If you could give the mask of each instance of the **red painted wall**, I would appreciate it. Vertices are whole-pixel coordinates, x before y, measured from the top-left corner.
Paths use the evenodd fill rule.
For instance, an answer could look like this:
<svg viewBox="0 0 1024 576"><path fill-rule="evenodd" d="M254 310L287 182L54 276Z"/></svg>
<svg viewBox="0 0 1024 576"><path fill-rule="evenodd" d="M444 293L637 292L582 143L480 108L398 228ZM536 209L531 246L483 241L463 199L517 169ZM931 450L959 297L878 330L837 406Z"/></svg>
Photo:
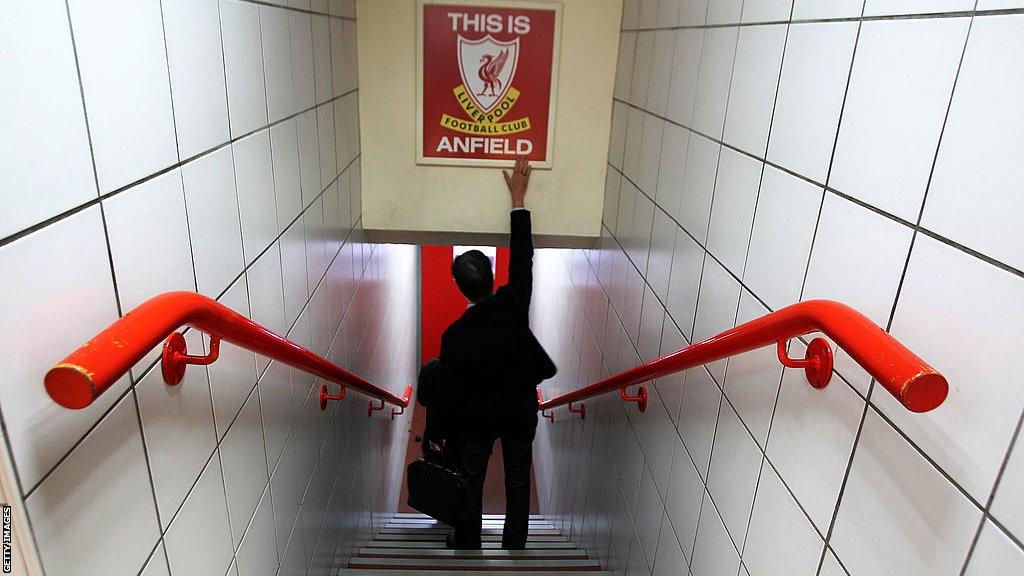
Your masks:
<svg viewBox="0 0 1024 576"><path fill-rule="evenodd" d="M421 283L422 313L421 324L421 363L439 355L441 337L445 329L466 310L467 302L458 289L451 276L451 264L453 256L453 247L425 245L421 247ZM508 280L508 268L509 252L507 247L498 247L496 255L496 286L504 285Z"/></svg>

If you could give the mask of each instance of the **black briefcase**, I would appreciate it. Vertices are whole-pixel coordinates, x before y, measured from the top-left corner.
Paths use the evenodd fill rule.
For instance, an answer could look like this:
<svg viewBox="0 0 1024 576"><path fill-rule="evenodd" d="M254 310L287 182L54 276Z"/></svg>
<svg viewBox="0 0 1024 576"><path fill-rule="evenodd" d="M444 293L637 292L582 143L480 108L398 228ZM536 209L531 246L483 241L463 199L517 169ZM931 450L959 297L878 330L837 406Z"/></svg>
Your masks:
<svg viewBox="0 0 1024 576"><path fill-rule="evenodd" d="M444 467L419 459L408 465L407 471L408 493L408 505L413 508L450 526L456 526L462 523L469 515L471 511L470 493L467 479Z"/></svg>

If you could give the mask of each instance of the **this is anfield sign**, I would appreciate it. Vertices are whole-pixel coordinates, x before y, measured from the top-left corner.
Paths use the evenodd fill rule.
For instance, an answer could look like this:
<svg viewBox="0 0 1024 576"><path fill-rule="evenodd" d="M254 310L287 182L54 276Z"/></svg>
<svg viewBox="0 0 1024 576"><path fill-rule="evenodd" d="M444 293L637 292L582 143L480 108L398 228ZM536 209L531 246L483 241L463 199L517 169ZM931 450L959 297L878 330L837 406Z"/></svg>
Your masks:
<svg viewBox="0 0 1024 576"><path fill-rule="evenodd" d="M527 155L539 169L551 166L561 7L560 3L531 1L457 0L420 1L418 77L418 163L458 165L506 165L517 155Z"/></svg>

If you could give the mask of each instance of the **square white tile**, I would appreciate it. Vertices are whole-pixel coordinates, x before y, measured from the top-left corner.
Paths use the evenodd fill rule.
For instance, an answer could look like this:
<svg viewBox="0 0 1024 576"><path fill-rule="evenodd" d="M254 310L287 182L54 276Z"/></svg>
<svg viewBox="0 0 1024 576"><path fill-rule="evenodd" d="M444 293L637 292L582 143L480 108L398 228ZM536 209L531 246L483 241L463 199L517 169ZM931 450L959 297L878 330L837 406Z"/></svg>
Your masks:
<svg viewBox="0 0 1024 576"><path fill-rule="evenodd" d="M316 103L321 103L331 98L333 90L332 85L331 54L330 21L326 16L318 15L312 15L312 22L313 60L315 95Z"/></svg>
<svg viewBox="0 0 1024 576"><path fill-rule="evenodd" d="M654 292L663 303L667 299L675 238L679 227L661 209L655 208L648 266L647 280Z"/></svg>
<svg viewBox="0 0 1024 576"><path fill-rule="evenodd" d="M221 342L219 359L208 367L214 407L214 415L218 438L222 438L256 382L256 370L255 357L253 353L229 343ZM246 289L246 279L243 274L221 297L218 301L225 306L247 317L249 316L249 302ZM208 347L210 339L204 338Z"/></svg>
<svg viewBox="0 0 1024 576"><path fill-rule="evenodd" d="M723 147L720 156L708 232L707 247L735 276L742 277L758 194L762 170L764 163L728 148Z"/></svg>
<svg viewBox="0 0 1024 576"><path fill-rule="evenodd" d="M935 19L886 20L863 23L839 131L829 185L908 221L916 223L921 207L971 18L940 18Z"/></svg>
<svg viewBox="0 0 1024 576"><path fill-rule="evenodd" d="M325 188L338 174L337 167L333 105L328 103L317 107L318 144L321 179L321 189Z"/></svg>
<svg viewBox="0 0 1024 576"><path fill-rule="evenodd" d="M656 194L659 168L661 161L663 134L665 122L654 115L645 115L636 183L648 196L653 198Z"/></svg>
<svg viewBox="0 0 1024 576"><path fill-rule="evenodd" d="M264 130L236 142L232 145L240 216L243 250L246 263L251 264L256 258L276 237L280 229L278 225L271 150L271 143L268 130Z"/></svg>
<svg viewBox="0 0 1024 576"><path fill-rule="evenodd" d="M858 27L856 22L810 23L793 24L789 31L768 147L767 159L819 182L824 182L827 175L844 95Z"/></svg>
<svg viewBox="0 0 1024 576"><path fill-rule="evenodd" d="M789 19L791 9L793 2L792 0L745 0L743 4L741 21L745 23L750 22L784 21Z"/></svg>
<svg viewBox="0 0 1024 576"><path fill-rule="evenodd" d="M300 156L298 144L297 125L296 119L291 119L271 127L270 132L274 184L277 207L277 219L280 231L287 227L301 212L304 205L302 195L300 173Z"/></svg>
<svg viewBox="0 0 1024 576"><path fill-rule="evenodd" d="M230 140L224 61L221 39L220 15L217 4L203 0L179 0L162 4L164 30L166 43L178 147L181 158L185 159Z"/></svg>
<svg viewBox="0 0 1024 576"><path fill-rule="evenodd" d="M232 137L237 137L266 125L268 121L267 95L261 42L259 6L236 0L225 0L220 5L229 114Z"/></svg>
<svg viewBox="0 0 1024 576"><path fill-rule="evenodd" d="M679 216L679 222L697 241L703 244L706 239L718 162L721 145L693 132L688 145Z"/></svg>
<svg viewBox="0 0 1024 576"><path fill-rule="evenodd" d="M629 102L641 108L645 107L649 90L651 64L654 47L654 32L648 31L642 31L636 34L636 44L634 56L633 73L629 95Z"/></svg>
<svg viewBox="0 0 1024 576"><path fill-rule="evenodd" d="M648 568L653 567L664 511L664 506L658 493L649 469L644 466L637 512L637 530Z"/></svg>
<svg viewBox="0 0 1024 576"><path fill-rule="evenodd" d="M974 2L970 0L866 0L864 11L864 16L925 13L941 13L963 11L971 11L974 7Z"/></svg>
<svg viewBox="0 0 1024 576"><path fill-rule="evenodd" d="M638 178L639 166L643 136L643 130L645 122L646 113L639 109L635 108L630 108L626 131L625 149L622 169L622 173L635 183Z"/></svg>
<svg viewBox="0 0 1024 576"><path fill-rule="evenodd" d="M861 16L864 0L794 0L792 20L805 19L819 19L852 17Z"/></svg>
<svg viewBox="0 0 1024 576"><path fill-rule="evenodd" d="M232 147L228 146L197 159L183 166L181 170L184 188L190 238L198 292L210 297L218 297L242 271L244 263Z"/></svg>
<svg viewBox="0 0 1024 576"><path fill-rule="evenodd" d="M744 26L739 29L734 67L723 136L724 141L759 157L764 157L774 107L787 31L787 25L768 25L764 26Z"/></svg>
<svg viewBox="0 0 1024 576"><path fill-rule="evenodd" d="M638 351L642 361L646 362L657 358L660 348L660 342L662 331L662 325L664 317L664 309L649 287L643 287L644 299L642 306L638 341Z"/></svg>
<svg viewBox="0 0 1024 576"><path fill-rule="evenodd" d="M873 411L868 411L829 543L853 574L887 572L905 574L956 573L962 566L981 517L981 512Z"/></svg>
<svg viewBox="0 0 1024 576"><path fill-rule="evenodd" d="M296 111L311 108L315 103L315 93L312 16L303 12L289 11L289 32L295 102Z"/></svg>
<svg viewBox="0 0 1024 576"><path fill-rule="evenodd" d="M701 56L701 52L704 35L702 29L682 29L676 31L669 94L666 106L666 116L670 119L681 124L690 126L695 102Z"/></svg>
<svg viewBox="0 0 1024 576"><path fill-rule="evenodd" d="M876 387L870 399L884 412L945 471L979 501L986 501L1007 450L1024 401L1024 389L1009 384L1017 380L1011 365L990 360L996 356L1015 357L1019 352L1019 332L1024 323L1024 287L1019 278L965 253L919 234L913 248L890 333L946 377L949 384L949 396L939 408L924 414L912 414L884 390ZM963 346L960 338L984 334L985 345L980 347Z"/></svg>
<svg viewBox="0 0 1024 576"><path fill-rule="evenodd" d="M9 4L0 9L0 52L5 54L4 65L0 70L0 85L9 87L0 94L0 109L4 110L4 137L0 149L0 186L5 190L0 199L0 237L5 237L96 197L97 193L82 99L78 81L70 32L64 2L47 0L17 6Z"/></svg>
<svg viewBox="0 0 1024 576"><path fill-rule="evenodd" d="M910 228L829 192L825 197L808 268L802 300L822 299L835 300L850 306L884 329L888 323L910 247L912 232ZM871 378L844 350L833 345L835 370L866 395ZM862 281L868 273L871 278L870 282Z"/></svg>
<svg viewBox="0 0 1024 576"><path fill-rule="evenodd" d="M251 265L246 274L253 321L279 335L286 334L288 325L284 315L284 301L281 258L276 242L257 260Z"/></svg>
<svg viewBox="0 0 1024 576"><path fill-rule="evenodd" d="M686 569L687 563L682 553L680 545L676 535L670 524L666 513L660 534L653 572L653 576L670 576L680 574Z"/></svg>
<svg viewBox="0 0 1024 576"><path fill-rule="evenodd" d="M769 464L765 462L762 468L752 512L749 529L743 551L742 562L751 576L767 576L777 574L809 574L815 572L824 542Z"/></svg>
<svg viewBox="0 0 1024 576"><path fill-rule="evenodd" d="M658 30L655 34L649 81L646 109L660 116L665 116L671 79L671 68L675 45L675 30Z"/></svg>
<svg viewBox="0 0 1024 576"><path fill-rule="evenodd" d="M297 117L296 123L299 157L299 163L302 203L303 207L308 205L322 190L320 171L319 144L317 129L317 111L311 110Z"/></svg>
<svg viewBox="0 0 1024 576"><path fill-rule="evenodd" d="M270 122L275 122L296 111L296 102L292 74L292 62L288 12L284 9L266 6L259 6L259 19L261 35L263 63L265 74L268 114Z"/></svg>
<svg viewBox="0 0 1024 576"><path fill-rule="evenodd" d="M92 207L8 244L0 248L0 271L5 279L4 297L0 302L0 344L19 353L6 355L0 362L6 376L0 384L0 398L5 414L6 433L23 489L30 490L84 434L128 386L128 377L122 378L89 408L73 411L60 407L46 394L41 375L118 318L118 312L99 207Z"/></svg>
<svg viewBox="0 0 1024 576"><path fill-rule="evenodd" d="M762 178L743 278L746 285L770 307L775 310L799 301L820 207L823 191L820 187L766 165Z"/></svg>
<svg viewBox="0 0 1024 576"><path fill-rule="evenodd" d="M249 397L225 436L220 446L221 458L224 469L224 478L233 543L237 547L246 528L249 524L268 481L266 456L262 430L261 417L258 394L254 393Z"/></svg>
<svg viewBox="0 0 1024 576"><path fill-rule="evenodd" d="M696 314L696 308L700 285L701 271L705 254L704 250L683 230L677 229L676 238L672 261L672 266L666 305L668 311L686 338L690 339Z"/></svg>
<svg viewBox="0 0 1024 576"><path fill-rule="evenodd" d="M683 396L680 409L678 429L684 444L700 476L706 479L711 456L711 452L722 396L721 390L704 367L695 367L686 372Z"/></svg>
<svg viewBox="0 0 1024 576"><path fill-rule="evenodd" d="M722 401L715 437L707 485L729 534L736 545L742 547L746 534L763 455L744 425L729 403Z"/></svg>
<svg viewBox="0 0 1024 576"><path fill-rule="evenodd" d="M1019 113L1019 93L1024 87L1024 72L1018 64L1024 56L1024 42L1019 33L1024 21L1023 15L978 18L974 21L939 150L922 220L924 226L969 247L1018 269L1024 269L1024 234L1018 218L1024 210L1024 199L1016 192L1024 172L1019 160L1024 144L1021 132L1024 127L1024 120Z"/></svg>
<svg viewBox="0 0 1024 576"><path fill-rule="evenodd" d="M707 12L707 24L731 24L739 22L741 15L743 0L716 0L708 3Z"/></svg>
<svg viewBox="0 0 1024 576"><path fill-rule="evenodd" d="M784 374L766 451L767 457L820 531L827 532L854 444L865 401L837 377L824 390L810 387L802 370L786 369ZM789 351L790 357L803 357L806 349L799 341L793 341Z"/></svg>
<svg viewBox="0 0 1024 576"><path fill-rule="evenodd" d="M774 413L782 376L782 367L777 358L775 346L769 345L746 353L729 357L723 390L756 442L763 448L766 442ZM739 325L762 317L768 314L768 310L745 289L741 291L736 324Z"/></svg>
<svg viewBox="0 0 1024 576"><path fill-rule="evenodd" d="M97 3L75 0L68 3L87 113L97 176L101 192L113 191L178 161L168 70L159 1L106 0Z"/></svg>
<svg viewBox="0 0 1024 576"><path fill-rule="evenodd" d="M713 258L706 257L701 278L701 286L697 304L697 309L692 341L698 342L714 336L734 326L737 313L741 287L738 281ZM725 369L725 361L723 360L707 365L708 369L719 384L724 383Z"/></svg>
<svg viewBox="0 0 1024 576"><path fill-rule="evenodd" d="M685 165L690 134L688 130L670 123L665 123L661 148L661 158L658 173L658 181L656 195L656 201L662 209L674 218L679 219Z"/></svg>
<svg viewBox="0 0 1024 576"><path fill-rule="evenodd" d="M692 122L694 129L717 139L722 138L738 34L738 27L726 27L724 28L706 28L704 34Z"/></svg>
<svg viewBox="0 0 1024 576"><path fill-rule="evenodd" d="M134 574L140 571L160 535L146 463L144 449L132 398L126 395L31 495L26 502L44 569L49 573L89 576L106 576L112 574ZM109 553L110 537L125 547L116 554Z"/></svg>
<svg viewBox="0 0 1024 576"><path fill-rule="evenodd" d="M991 574L1011 574L1024 572L1024 551L1003 532L990 521L986 521L973 551L965 572L965 576L981 576Z"/></svg>
<svg viewBox="0 0 1024 576"><path fill-rule="evenodd" d="M700 513L700 518L691 567L691 575L696 576L711 576L738 572L740 563L738 552L728 534L721 518L715 508L714 503L706 492Z"/></svg>
<svg viewBox="0 0 1024 576"><path fill-rule="evenodd" d="M227 570L232 560L232 546L220 459L214 454L190 491L187 498L164 536L168 560L172 574L222 574Z"/></svg>
<svg viewBox="0 0 1024 576"><path fill-rule="evenodd" d="M156 499L161 521L165 529L179 508L214 451L217 439L214 424L209 380L206 367L194 366L187 369L180 385L170 386L164 382L159 366L154 366L136 386L136 392ZM185 336L189 354L206 354L199 331L191 330Z"/></svg>
<svg viewBox="0 0 1024 576"><path fill-rule="evenodd" d="M291 368L273 360L259 380L258 388L264 424L267 458L271 471L275 468L283 450L293 422L295 409L292 405L291 390Z"/></svg>
<svg viewBox="0 0 1024 576"><path fill-rule="evenodd" d="M1024 440L1019 435L1016 444L1009 456L997 491L991 506L991 512L1008 530L1015 534L1024 534Z"/></svg>
<svg viewBox="0 0 1024 576"><path fill-rule="evenodd" d="M274 576L278 565L279 552L276 541L271 492L269 485L262 497L252 522L248 527L237 552L237 567L239 576Z"/></svg>
<svg viewBox="0 0 1024 576"><path fill-rule="evenodd" d="M683 0L681 8L678 22L680 26L691 25L697 25L704 24L706 20L708 3L703 0Z"/></svg>
<svg viewBox="0 0 1024 576"><path fill-rule="evenodd" d="M195 280L181 173L176 169L104 200L103 205L112 259L122 311L126 313L147 300L164 292L180 290L195 291Z"/></svg>

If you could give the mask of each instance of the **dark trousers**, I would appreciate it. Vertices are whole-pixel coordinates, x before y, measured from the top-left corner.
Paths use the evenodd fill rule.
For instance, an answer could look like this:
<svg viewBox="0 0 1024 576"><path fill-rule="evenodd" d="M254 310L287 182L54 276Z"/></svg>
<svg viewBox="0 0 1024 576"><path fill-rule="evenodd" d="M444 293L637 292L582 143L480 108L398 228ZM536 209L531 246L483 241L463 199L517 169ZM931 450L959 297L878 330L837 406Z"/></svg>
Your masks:
<svg viewBox="0 0 1024 576"><path fill-rule="evenodd" d="M536 428L531 428L494 436L463 440L462 448L464 470L469 480L473 510L471 517L465 524L455 528L455 546L460 549L479 549L481 545L482 511L482 492L494 441L500 438L502 449L506 496L505 518L502 537L502 549L525 549L528 532L530 501L530 489L532 458L532 444Z"/></svg>

